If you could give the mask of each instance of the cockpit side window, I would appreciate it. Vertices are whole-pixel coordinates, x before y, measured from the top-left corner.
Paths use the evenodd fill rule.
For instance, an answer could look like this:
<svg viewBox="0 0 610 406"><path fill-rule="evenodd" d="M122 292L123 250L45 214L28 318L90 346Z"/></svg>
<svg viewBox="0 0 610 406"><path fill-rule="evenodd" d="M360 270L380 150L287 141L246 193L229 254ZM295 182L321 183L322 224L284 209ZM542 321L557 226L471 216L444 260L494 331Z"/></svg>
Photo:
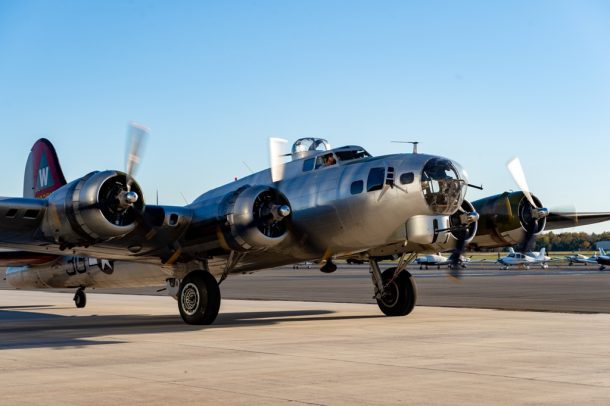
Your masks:
<svg viewBox="0 0 610 406"><path fill-rule="evenodd" d="M385 168L381 167L376 168L372 168L369 172L367 180L367 192L369 192L382 189L385 181Z"/></svg>
<svg viewBox="0 0 610 406"><path fill-rule="evenodd" d="M317 157L316 160L315 168L317 169L321 167L325 167L334 165L337 163L336 159L332 153L328 153Z"/></svg>
<svg viewBox="0 0 610 406"><path fill-rule="evenodd" d="M315 158L310 158L303 161L303 172L311 171L314 167Z"/></svg>

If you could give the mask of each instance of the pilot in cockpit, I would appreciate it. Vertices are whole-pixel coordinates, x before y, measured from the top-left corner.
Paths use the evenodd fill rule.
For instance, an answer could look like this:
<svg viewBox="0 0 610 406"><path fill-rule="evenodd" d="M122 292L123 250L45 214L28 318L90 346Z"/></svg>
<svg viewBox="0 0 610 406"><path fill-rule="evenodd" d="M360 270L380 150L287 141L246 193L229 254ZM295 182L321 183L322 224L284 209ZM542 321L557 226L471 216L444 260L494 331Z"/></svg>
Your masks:
<svg viewBox="0 0 610 406"><path fill-rule="evenodd" d="M325 155L325 161L324 159L325 166L331 166L335 164L336 164L336 160L333 154L329 154Z"/></svg>

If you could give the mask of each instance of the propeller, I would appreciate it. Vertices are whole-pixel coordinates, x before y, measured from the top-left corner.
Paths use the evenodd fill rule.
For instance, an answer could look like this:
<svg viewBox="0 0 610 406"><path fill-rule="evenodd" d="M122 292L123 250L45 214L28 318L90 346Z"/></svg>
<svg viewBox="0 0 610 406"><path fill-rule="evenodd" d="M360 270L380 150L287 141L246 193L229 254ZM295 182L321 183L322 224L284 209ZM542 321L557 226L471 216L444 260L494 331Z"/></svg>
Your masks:
<svg viewBox="0 0 610 406"><path fill-rule="evenodd" d="M525 252L529 250L535 235L539 228L538 222L549 215L549 210L546 208L538 207L533 198L529 190L524 172L520 161L518 157L515 157L507 163L507 167L514 180L525 196L531 207L523 207L523 216L525 232L524 238L519 247L520 252Z"/></svg>
<svg viewBox="0 0 610 406"><path fill-rule="evenodd" d="M133 182L133 176L137 170L141 160L141 155L147 135L149 131L145 126L131 121L128 126L127 139L128 145L125 168L128 179L127 184L128 191L129 191Z"/></svg>
<svg viewBox="0 0 610 406"><path fill-rule="evenodd" d="M269 154L272 183L283 180L285 167L283 159L286 156L283 152L288 141L286 139L270 137L269 140Z"/></svg>
<svg viewBox="0 0 610 406"><path fill-rule="evenodd" d="M149 130L144 126L134 122L129 122L127 132L127 143L125 165L126 180L125 189L121 188L117 191L116 196L118 203L116 210L117 212L117 218L116 222L122 224L126 213L140 198L137 192L132 190L134 179L133 177L141 161L141 155Z"/></svg>
<svg viewBox="0 0 610 406"><path fill-rule="evenodd" d="M466 245L466 241L476 233L476 224L479 218L479 215L470 204L463 203L456 213L453 214L450 219L451 225L451 232L456 238L456 245L449 259L450 265L450 270L449 275L457 279L461 277L460 269L463 264L462 256L465 251Z"/></svg>

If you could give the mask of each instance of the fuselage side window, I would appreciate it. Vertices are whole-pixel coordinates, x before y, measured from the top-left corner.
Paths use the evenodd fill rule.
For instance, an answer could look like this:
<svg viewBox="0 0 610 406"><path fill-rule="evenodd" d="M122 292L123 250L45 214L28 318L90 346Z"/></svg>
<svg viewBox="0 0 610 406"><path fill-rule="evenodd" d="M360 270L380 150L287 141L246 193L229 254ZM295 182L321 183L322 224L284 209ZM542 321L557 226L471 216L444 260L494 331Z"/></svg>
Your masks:
<svg viewBox="0 0 610 406"><path fill-rule="evenodd" d="M414 180L414 176L413 172L408 172L400 175L400 183L404 185L412 183Z"/></svg>
<svg viewBox="0 0 610 406"><path fill-rule="evenodd" d="M314 167L315 158L312 158L304 160L303 165L303 172L311 171Z"/></svg>
<svg viewBox="0 0 610 406"><path fill-rule="evenodd" d="M385 178L385 168L372 168L369 173L367 180L367 192L378 190L382 189L384 184Z"/></svg>
<svg viewBox="0 0 610 406"><path fill-rule="evenodd" d="M364 182L361 180L356 181L352 182L351 186L350 191L352 195L358 194L362 192L364 187Z"/></svg>

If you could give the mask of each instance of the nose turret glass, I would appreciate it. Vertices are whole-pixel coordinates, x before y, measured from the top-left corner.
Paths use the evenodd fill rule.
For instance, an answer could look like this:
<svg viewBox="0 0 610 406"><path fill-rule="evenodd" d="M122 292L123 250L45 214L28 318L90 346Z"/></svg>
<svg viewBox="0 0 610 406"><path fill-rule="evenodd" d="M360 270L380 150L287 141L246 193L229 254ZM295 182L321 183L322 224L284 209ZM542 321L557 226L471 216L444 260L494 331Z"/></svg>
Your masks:
<svg viewBox="0 0 610 406"><path fill-rule="evenodd" d="M421 182L422 191L427 203L433 211L437 214L449 215L454 213L461 205L465 193L466 181L460 178L460 173L449 159L435 158L427 162L422 171Z"/></svg>

